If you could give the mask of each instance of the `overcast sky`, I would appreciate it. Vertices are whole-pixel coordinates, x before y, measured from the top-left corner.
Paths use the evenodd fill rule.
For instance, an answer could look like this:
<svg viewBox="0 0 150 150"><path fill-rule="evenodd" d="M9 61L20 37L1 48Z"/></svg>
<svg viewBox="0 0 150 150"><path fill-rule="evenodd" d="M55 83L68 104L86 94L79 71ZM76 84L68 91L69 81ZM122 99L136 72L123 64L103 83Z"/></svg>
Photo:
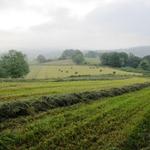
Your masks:
<svg viewBox="0 0 150 150"><path fill-rule="evenodd" d="M106 49L121 48L142 45L150 45L150 0L0 0L0 52L9 49L24 49L29 50L33 49L35 50L48 49L50 50L71 48L86 49Z"/></svg>

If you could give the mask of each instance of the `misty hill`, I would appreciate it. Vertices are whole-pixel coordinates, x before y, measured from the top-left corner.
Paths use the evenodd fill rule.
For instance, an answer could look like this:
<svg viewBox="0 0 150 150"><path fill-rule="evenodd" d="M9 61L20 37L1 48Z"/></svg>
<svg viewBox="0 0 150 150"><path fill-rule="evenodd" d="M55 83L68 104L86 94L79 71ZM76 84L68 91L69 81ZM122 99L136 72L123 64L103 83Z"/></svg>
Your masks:
<svg viewBox="0 0 150 150"><path fill-rule="evenodd" d="M137 56L142 57L147 56L145 55L150 55L150 46L141 46L137 47L134 47L126 49L123 49L120 51L124 51L128 53L132 53Z"/></svg>

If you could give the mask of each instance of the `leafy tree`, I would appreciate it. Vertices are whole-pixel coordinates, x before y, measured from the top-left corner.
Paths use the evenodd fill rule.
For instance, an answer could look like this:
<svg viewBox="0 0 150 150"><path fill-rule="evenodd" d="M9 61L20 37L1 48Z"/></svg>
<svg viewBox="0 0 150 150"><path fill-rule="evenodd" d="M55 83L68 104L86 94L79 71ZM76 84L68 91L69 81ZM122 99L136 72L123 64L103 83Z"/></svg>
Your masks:
<svg viewBox="0 0 150 150"><path fill-rule="evenodd" d="M133 55L134 54L130 54L128 60L128 66L135 68L137 68L139 65L141 60L142 59L138 57Z"/></svg>
<svg viewBox="0 0 150 150"><path fill-rule="evenodd" d="M122 52L121 53L115 52L111 52L107 53L103 53L100 58L101 59L101 63L104 65L106 65L114 67L121 67L126 65L128 60L128 55L126 53Z"/></svg>
<svg viewBox="0 0 150 150"><path fill-rule="evenodd" d="M150 55L146 55L148 56L143 57L143 60L147 60L150 64Z"/></svg>
<svg viewBox="0 0 150 150"><path fill-rule="evenodd" d="M84 57L82 52L78 50L77 49L72 57L72 60L77 64L83 64L85 62Z"/></svg>
<svg viewBox="0 0 150 150"><path fill-rule="evenodd" d="M1 57L0 63L0 67L2 72L1 76L16 78L23 77L25 75L29 72L29 66L26 60L26 56L20 52L19 52L15 50L10 50L9 52Z"/></svg>
<svg viewBox="0 0 150 150"><path fill-rule="evenodd" d="M109 53L103 53L100 57L100 58L102 65L109 65Z"/></svg>
<svg viewBox="0 0 150 150"><path fill-rule="evenodd" d="M40 63L43 63L47 61L45 57L42 55L38 55L36 60Z"/></svg>
<svg viewBox="0 0 150 150"><path fill-rule="evenodd" d="M144 59L140 62L139 67L142 68L144 70L150 70L150 62L149 64L148 60Z"/></svg>
<svg viewBox="0 0 150 150"><path fill-rule="evenodd" d="M0 78L4 78L8 77L7 72L6 74L6 69L2 67L1 63L2 63L0 60Z"/></svg>
<svg viewBox="0 0 150 150"><path fill-rule="evenodd" d="M95 58L100 54L98 52L94 51L88 51L85 55L85 57L91 58Z"/></svg>
<svg viewBox="0 0 150 150"><path fill-rule="evenodd" d="M67 49L69 50L65 50L62 54L60 58L61 59L71 59L75 53L75 50L71 49Z"/></svg>
<svg viewBox="0 0 150 150"><path fill-rule="evenodd" d="M120 61L121 65L121 67L123 67L127 65L128 61L128 54L124 52L120 52L119 55L121 63Z"/></svg>

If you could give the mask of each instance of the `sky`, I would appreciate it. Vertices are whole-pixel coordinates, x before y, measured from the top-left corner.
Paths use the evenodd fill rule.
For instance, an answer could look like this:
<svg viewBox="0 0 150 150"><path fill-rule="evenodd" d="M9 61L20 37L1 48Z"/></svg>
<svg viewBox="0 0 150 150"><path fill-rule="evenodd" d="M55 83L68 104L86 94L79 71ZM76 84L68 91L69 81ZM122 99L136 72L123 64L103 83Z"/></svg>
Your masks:
<svg viewBox="0 0 150 150"><path fill-rule="evenodd" d="M10 49L25 50L29 51L47 50L51 51L56 50L73 48L74 49L107 49L124 48L133 46L146 45L150 45L150 0L0 0L0 52L5 51Z"/></svg>

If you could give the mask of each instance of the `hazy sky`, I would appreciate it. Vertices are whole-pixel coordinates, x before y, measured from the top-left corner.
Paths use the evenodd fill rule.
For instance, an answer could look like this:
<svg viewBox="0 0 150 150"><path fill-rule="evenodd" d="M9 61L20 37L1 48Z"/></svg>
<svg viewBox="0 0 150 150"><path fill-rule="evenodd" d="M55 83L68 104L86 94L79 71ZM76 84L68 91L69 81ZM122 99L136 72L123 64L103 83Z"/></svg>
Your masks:
<svg viewBox="0 0 150 150"><path fill-rule="evenodd" d="M133 46L144 45L150 45L150 0L0 0L0 51L8 49L32 49L36 50L41 49L64 49L68 48L91 49L98 49L121 48Z"/></svg>

